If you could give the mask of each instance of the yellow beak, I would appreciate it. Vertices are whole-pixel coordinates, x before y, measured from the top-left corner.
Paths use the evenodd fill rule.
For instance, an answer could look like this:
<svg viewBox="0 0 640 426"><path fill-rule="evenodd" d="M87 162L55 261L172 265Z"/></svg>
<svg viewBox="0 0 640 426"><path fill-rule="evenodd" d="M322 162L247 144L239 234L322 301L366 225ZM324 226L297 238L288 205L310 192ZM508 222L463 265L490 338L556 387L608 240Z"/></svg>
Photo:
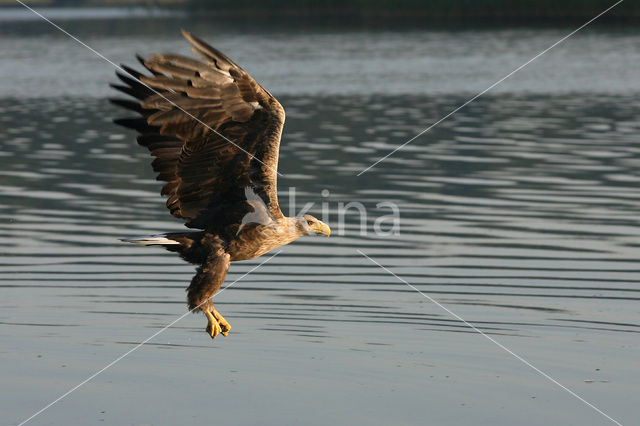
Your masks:
<svg viewBox="0 0 640 426"><path fill-rule="evenodd" d="M317 234L321 234L325 235L329 237L331 233L331 231L330 227L326 224L320 221L317 221L319 222L313 224L312 228L316 233Z"/></svg>

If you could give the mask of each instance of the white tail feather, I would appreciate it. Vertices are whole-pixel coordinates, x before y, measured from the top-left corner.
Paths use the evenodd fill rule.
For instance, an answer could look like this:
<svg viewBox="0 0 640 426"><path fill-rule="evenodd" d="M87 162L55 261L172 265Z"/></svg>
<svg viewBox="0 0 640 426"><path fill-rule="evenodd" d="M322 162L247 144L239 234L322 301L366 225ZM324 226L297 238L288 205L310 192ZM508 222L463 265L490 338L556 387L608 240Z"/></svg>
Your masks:
<svg viewBox="0 0 640 426"><path fill-rule="evenodd" d="M167 234L158 234L156 235L137 237L133 238L121 239L121 241L127 242L140 245L177 245L181 244L177 241L173 240L167 238Z"/></svg>

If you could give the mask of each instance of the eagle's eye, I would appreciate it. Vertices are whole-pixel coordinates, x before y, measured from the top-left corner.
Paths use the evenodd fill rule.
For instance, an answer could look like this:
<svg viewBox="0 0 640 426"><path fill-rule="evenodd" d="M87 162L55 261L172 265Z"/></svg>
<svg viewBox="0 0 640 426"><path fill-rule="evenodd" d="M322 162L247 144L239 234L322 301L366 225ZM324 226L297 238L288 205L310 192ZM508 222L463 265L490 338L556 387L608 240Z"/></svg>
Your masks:
<svg viewBox="0 0 640 426"><path fill-rule="evenodd" d="M307 220L307 223L310 227L313 223L313 221L311 220Z"/></svg>

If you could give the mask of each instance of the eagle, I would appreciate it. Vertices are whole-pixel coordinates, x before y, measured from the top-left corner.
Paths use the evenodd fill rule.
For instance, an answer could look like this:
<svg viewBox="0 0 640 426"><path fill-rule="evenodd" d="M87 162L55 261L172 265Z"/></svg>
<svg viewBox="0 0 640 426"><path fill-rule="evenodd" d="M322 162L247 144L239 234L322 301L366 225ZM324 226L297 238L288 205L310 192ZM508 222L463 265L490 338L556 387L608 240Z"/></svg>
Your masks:
<svg viewBox="0 0 640 426"><path fill-rule="evenodd" d="M206 331L213 338L220 334L227 336L232 327L215 308L212 299L224 281L231 262L253 259L306 235L321 234L329 236L331 231L328 225L308 214L298 217L285 217L278 204L277 185L279 148L285 117L284 109L279 102L244 70L221 52L186 31L181 31L198 59L169 53L155 54L147 58L137 57L147 71L141 72L125 65L116 73L120 82L111 86L129 97L109 99L115 104L137 113L138 117L113 120L117 124L138 131L137 143L149 150L154 159L152 165L158 180L165 181L160 194L167 196L166 206L174 217L182 219L191 231L167 233L123 240L127 242L148 246L161 246L197 266L196 273L186 291L189 311L202 311L208 319Z"/></svg>

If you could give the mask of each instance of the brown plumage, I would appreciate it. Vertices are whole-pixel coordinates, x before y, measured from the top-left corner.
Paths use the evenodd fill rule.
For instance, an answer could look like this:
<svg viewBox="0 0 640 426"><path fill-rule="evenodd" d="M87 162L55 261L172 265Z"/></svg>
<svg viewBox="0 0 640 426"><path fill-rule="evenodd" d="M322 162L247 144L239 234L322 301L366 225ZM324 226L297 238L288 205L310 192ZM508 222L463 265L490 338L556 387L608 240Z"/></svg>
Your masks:
<svg viewBox="0 0 640 426"><path fill-rule="evenodd" d="M277 100L240 67L220 52L187 32L182 31L193 51L201 60L170 54L156 54L146 59L138 58L151 75L146 75L123 65L128 75L117 73L122 83L111 86L135 99L112 99L113 103L138 113L140 117L114 120L119 124L139 132L138 143L149 150L154 159L152 165L158 180L166 181L160 194L168 196L166 204L172 215L185 220L185 226L201 231L173 233L124 240L143 245L160 245L181 255L186 261L200 265L187 291L189 309L203 311L208 318L207 331L214 339L218 333L228 334L230 326L214 308L211 299L224 281L230 262L255 258L302 236L312 234L330 234L329 227L310 215L294 218L285 217L279 208L277 196L277 170L279 145L285 117L284 110Z"/></svg>

